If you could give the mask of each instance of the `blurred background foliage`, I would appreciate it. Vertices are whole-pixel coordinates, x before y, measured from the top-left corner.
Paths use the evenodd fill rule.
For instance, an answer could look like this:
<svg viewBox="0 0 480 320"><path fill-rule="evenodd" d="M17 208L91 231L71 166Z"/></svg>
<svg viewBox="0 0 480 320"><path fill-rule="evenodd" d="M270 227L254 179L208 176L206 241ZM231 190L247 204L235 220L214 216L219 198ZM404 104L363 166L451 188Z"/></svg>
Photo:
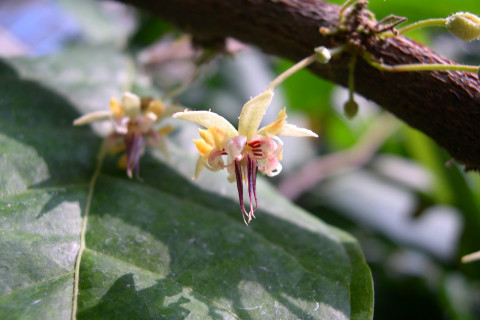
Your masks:
<svg viewBox="0 0 480 320"><path fill-rule="evenodd" d="M281 86L265 120L271 122L281 107L288 106L291 123L304 124L319 133L318 141L296 141L285 155L284 172L273 181L285 195L323 220L353 234L360 242L372 271L375 285L375 319L480 319L480 262L461 264L460 256L480 249L480 180L477 173L464 174L457 164L446 167L449 156L430 139L384 113L380 107L360 97L356 98L361 110L355 119L347 120L342 110L347 94L346 90L316 77L304 70L293 76ZM174 98L193 109L211 109L235 121L239 110L245 101L265 88L275 75L291 66L292 62L262 54L259 50L229 39L226 48L229 53L216 55L214 48L202 50L191 46L189 37L165 22L157 19L148 13L110 1L40 0L4 1L0 3L0 56L30 55L37 56L51 54L70 46L109 45L129 53L138 71L144 75L144 81L151 82L167 93L186 83L185 90ZM407 17L411 22L427 18L445 17L457 11L468 11L480 15L480 2L468 0L386 0L371 0L369 7L379 19L391 14ZM439 27L408 34L456 62L480 64L480 46L478 42L465 43L450 36ZM194 150L188 134L178 133L172 139Z"/></svg>

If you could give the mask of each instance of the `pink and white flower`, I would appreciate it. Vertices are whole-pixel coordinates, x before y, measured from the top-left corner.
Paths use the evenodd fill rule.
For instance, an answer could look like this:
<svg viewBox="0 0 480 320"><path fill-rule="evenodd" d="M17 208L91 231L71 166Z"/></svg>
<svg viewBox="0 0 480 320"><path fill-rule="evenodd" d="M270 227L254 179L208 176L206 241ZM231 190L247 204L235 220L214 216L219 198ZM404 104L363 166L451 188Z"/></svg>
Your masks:
<svg viewBox="0 0 480 320"><path fill-rule="evenodd" d="M111 154L116 154L123 151L125 152L120 158L118 162L118 166L126 169L127 174L131 179L133 170L137 178L139 178L139 159L144 152L146 146L152 146L158 148L168 155L166 144L166 135L172 131L173 127L169 126L165 126L159 129L155 128L157 123L162 119L171 115L180 109L179 107L165 106L161 100L154 100L150 98L141 98L134 94L129 92L124 92L120 102L114 98L110 99L110 111L98 111L87 114L75 120L73 125L81 125L88 124L95 121L111 120L113 123L114 131L106 138L106 147Z"/></svg>
<svg viewBox="0 0 480 320"><path fill-rule="evenodd" d="M239 200L243 218L246 224L251 221L257 208L256 181L257 172L259 171L269 176L274 176L281 172L282 167L280 163L282 156L283 144L279 136L308 137L318 137L315 133L307 129L297 127L286 122L287 116L285 108L280 111L277 120L262 128L258 129L264 115L273 97L273 91L267 90L250 100L244 105L239 118L238 130L224 118L217 114L209 111L187 111L175 113L172 118L188 120L207 128L199 130L201 139L193 140L200 154L196 165L195 176L196 179L204 167L212 171L227 169L229 173L228 181L236 181L239 196ZM250 208L246 210L243 199L243 183L247 186Z"/></svg>

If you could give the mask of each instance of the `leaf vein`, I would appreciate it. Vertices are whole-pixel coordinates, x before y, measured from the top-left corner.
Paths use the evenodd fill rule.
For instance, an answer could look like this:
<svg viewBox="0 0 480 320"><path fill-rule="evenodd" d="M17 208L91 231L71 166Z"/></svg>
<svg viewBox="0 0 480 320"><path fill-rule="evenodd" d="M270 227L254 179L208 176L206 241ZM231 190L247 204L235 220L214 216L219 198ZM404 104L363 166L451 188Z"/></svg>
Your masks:
<svg viewBox="0 0 480 320"><path fill-rule="evenodd" d="M72 305L71 319L75 320L77 311L78 303L79 283L80 269L80 265L83 252L85 249L85 238L88 221L88 218L96 182L100 174L101 169L102 165L106 152L105 143L106 145L106 140L104 140L100 148L99 152L97 156L97 162L95 170L90 180L88 189L88 193L85 208L80 236L80 245L75 262Z"/></svg>
<svg viewBox="0 0 480 320"><path fill-rule="evenodd" d="M6 294L0 296L0 299L2 299L8 296L16 293L39 285L43 283L47 283L48 282L57 280L70 275L74 274L73 270L69 272L65 273L52 277L45 279L29 284L28 285L11 291Z"/></svg>

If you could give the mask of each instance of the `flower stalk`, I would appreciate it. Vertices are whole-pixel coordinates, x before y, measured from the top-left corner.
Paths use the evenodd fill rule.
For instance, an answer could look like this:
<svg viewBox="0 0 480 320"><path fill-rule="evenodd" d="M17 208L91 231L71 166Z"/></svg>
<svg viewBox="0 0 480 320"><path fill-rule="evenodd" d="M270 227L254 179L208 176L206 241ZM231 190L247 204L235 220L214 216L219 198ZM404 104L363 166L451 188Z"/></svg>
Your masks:
<svg viewBox="0 0 480 320"><path fill-rule="evenodd" d="M401 35L413 30L428 27L445 27L451 34L460 39L466 41L471 41L480 38L480 17L468 12L458 12L446 18L435 18L418 21L397 30L394 34L388 36Z"/></svg>
<svg viewBox="0 0 480 320"><path fill-rule="evenodd" d="M316 54L307 57L298 62L294 65L282 73L270 83L266 90L273 90L280 84L286 80L287 78L316 61Z"/></svg>
<svg viewBox="0 0 480 320"><path fill-rule="evenodd" d="M413 30L428 27L435 27L433 26L441 27L445 27L446 25L446 20L448 19L442 18L431 18L433 19L428 19L415 22L397 30L397 35L401 35Z"/></svg>
<svg viewBox="0 0 480 320"><path fill-rule="evenodd" d="M409 64L389 65L373 61L371 55L367 53L364 53L363 57L369 64L377 69L382 71L395 72L410 72L433 71L455 71L472 72L476 73L479 71L479 67L470 65L454 64Z"/></svg>
<svg viewBox="0 0 480 320"><path fill-rule="evenodd" d="M353 119L356 115L358 112L358 103L354 100L355 84L354 73L355 75L355 69L357 57L353 56L350 61L349 66L348 82L349 96L348 100L344 105L344 112L347 118L349 119Z"/></svg>

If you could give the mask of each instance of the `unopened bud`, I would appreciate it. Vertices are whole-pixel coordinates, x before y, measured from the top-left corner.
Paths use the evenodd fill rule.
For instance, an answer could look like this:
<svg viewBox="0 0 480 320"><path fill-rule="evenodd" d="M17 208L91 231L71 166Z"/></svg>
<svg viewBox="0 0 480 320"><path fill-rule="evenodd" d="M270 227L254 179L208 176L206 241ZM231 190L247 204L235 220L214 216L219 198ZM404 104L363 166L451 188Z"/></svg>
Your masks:
<svg viewBox="0 0 480 320"><path fill-rule="evenodd" d="M344 112L347 118L349 119L353 119L356 115L358 112L358 105L353 99L349 99L344 105Z"/></svg>
<svg viewBox="0 0 480 320"><path fill-rule="evenodd" d="M314 49L314 51L316 56L316 60L321 63L324 64L329 62L331 58L331 55L330 50L323 46L321 46Z"/></svg>
<svg viewBox="0 0 480 320"><path fill-rule="evenodd" d="M465 41L471 41L480 38L480 18L473 14L466 12L458 12L447 18L446 26L450 33L459 38Z"/></svg>

